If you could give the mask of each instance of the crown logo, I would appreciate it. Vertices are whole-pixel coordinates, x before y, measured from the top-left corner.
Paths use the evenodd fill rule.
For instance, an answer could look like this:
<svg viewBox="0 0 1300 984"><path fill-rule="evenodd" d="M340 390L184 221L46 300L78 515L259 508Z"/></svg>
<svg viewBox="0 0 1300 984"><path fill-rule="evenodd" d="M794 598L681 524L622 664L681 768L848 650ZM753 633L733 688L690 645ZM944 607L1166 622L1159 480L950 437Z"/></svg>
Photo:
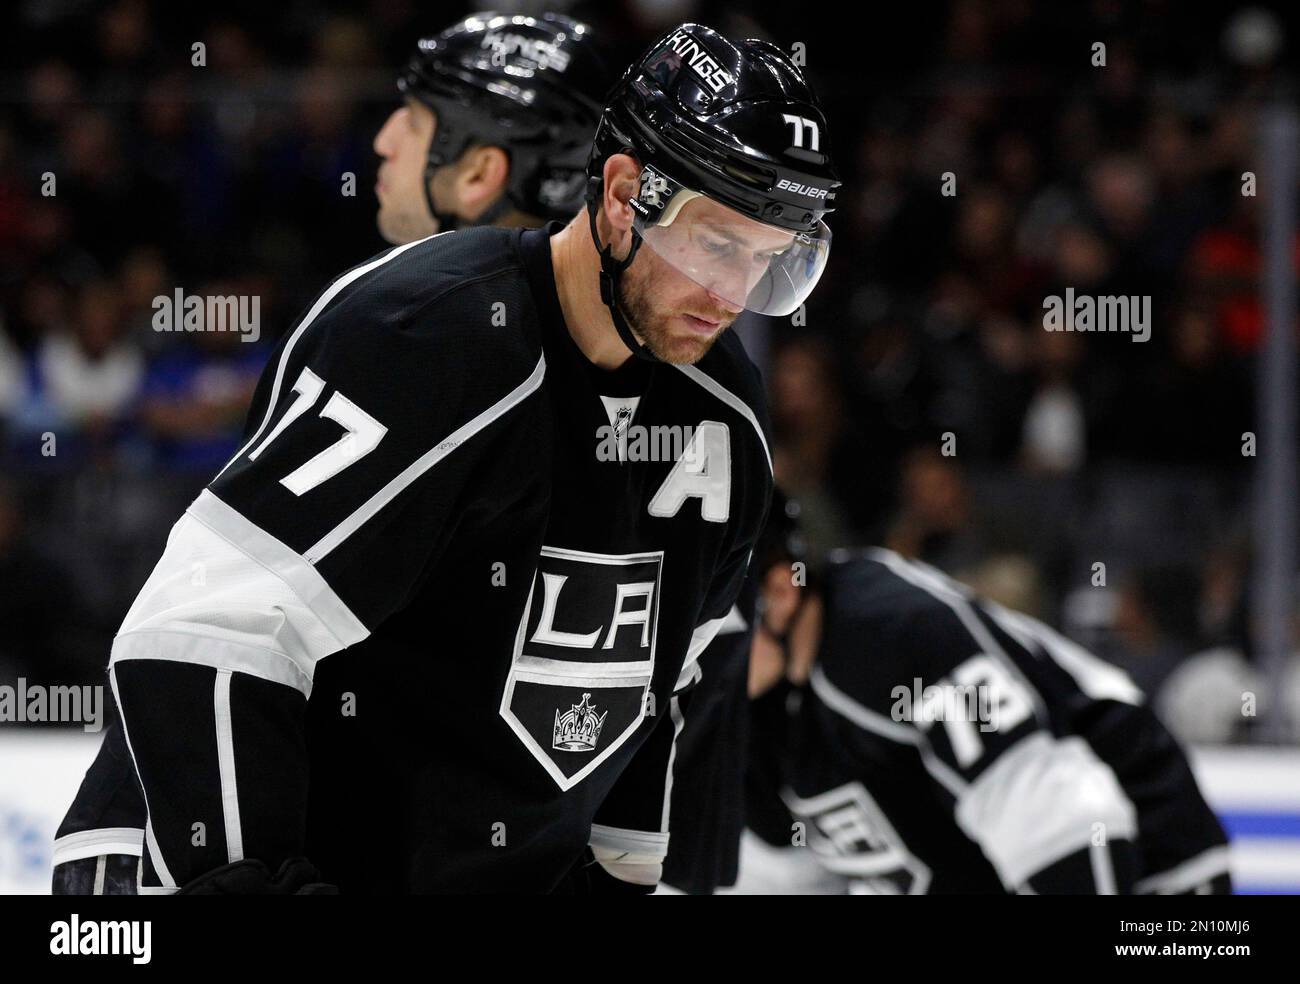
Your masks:
<svg viewBox="0 0 1300 984"><path fill-rule="evenodd" d="M597 714L595 708L589 703L590 693L584 693L581 702L570 706L569 710L562 715L556 709L553 736L553 749L560 750L582 752L594 751L608 713Z"/></svg>

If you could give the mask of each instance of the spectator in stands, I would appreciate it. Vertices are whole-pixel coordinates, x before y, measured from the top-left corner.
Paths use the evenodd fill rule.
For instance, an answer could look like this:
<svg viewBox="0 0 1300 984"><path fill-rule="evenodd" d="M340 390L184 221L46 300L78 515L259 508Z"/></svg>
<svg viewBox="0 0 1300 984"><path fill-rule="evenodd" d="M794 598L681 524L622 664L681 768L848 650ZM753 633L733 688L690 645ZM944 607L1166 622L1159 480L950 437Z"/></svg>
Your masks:
<svg viewBox="0 0 1300 984"><path fill-rule="evenodd" d="M246 341L251 335L232 330L207 330L170 336L173 343L150 361L142 387L141 421L154 447L156 465L174 471L182 471L209 476L216 473L236 452L255 385L267 358L267 347L258 340ZM249 286L246 282L232 281L207 285L201 296L238 296Z"/></svg>
<svg viewBox="0 0 1300 984"><path fill-rule="evenodd" d="M972 567L986 555L973 524L968 490L961 470L952 457L946 456L935 446L920 446L905 456L901 469L899 507L890 525L883 545L909 558L921 560L948 572Z"/></svg>
<svg viewBox="0 0 1300 984"><path fill-rule="evenodd" d="M774 465L777 481L802 503L804 528L811 544L821 548L860 541L862 528L869 517L863 512L881 476L871 474L867 447L848 415L828 346L821 339L810 337L784 343L777 351L770 379L771 412L775 442Z"/></svg>
<svg viewBox="0 0 1300 984"><path fill-rule="evenodd" d="M1166 680L1189 654L1197 649L1200 640L1199 611L1201 588L1199 571L1185 564L1151 565L1137 571L1122 585L1116 623L1120 646L1115 659L1149 697L1156 698Z"/></svg>
<svg viewBox="0 0 1300 984"><path fill-rule="evenodd" d="M134 410L144 371L144 361L138 349L122 338L121 301L119 290L112 282L101 280L88 283L77 294L71 330L52 329L42 340L28 367L26 403L15 421L30 434L53 434L57 456L111 450Z"/></svg>

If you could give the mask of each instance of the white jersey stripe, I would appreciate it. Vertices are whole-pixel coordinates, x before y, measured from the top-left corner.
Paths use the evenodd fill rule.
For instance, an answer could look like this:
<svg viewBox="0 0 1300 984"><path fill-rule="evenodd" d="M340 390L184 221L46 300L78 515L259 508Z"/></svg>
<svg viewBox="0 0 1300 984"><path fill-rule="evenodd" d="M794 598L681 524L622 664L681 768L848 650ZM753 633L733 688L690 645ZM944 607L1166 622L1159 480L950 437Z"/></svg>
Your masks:
<svg viewBox="0 0 1300 984"><path fill-rule="evenodd" d="M147 847L150 859L164 889L175 892L176 886L155 837L151 822L148 818L148 793L142 787L142 793L145 801L146 813L146 822L144 834L144 841ZM133 762L137 777L139 774L138 763L135 756L125 716L122 712L122 705L114 666L110 661L109 672L109 680L119 714L124 739ZM139 870L143 871L143 861Z"/></svg>
<svg viewBox="0 0 1300 984"><path fill-rule="evenodd" d="M58 838L54 842L52 865L57 866L64 863L102 855L117 854L139 856L142 850L143 828L100 828L71 833Z"/></svg>
<svg viewBox="0 0 1300 984"><path fill-rule="evenodd" d="M165 889L175 890L175 881L164 860L156 838L153 834L153 824L148 820L149 795L141 785L144 798L144 843L148 846L149 860L153 862L153 868ZM131 745L131 731L126 726L126 715L122 713L122 695L117 692L117 673L113 673L113 663L108 663L108 684L113 690L113 701L117 706L117 716L122 720L122 737L126 742L126 750L130 753L136 776L140 773L139 763L135 760L135 750ZM143 860L140 865L143 871L144 865Z"/></svg>
<svg viewBox="0 0 1300 984"><path fill-rule="evenodd" d="M1090 858L1096 891L1096 895L1114 895L1118 894L1114 871L1108 845L1104 843L1093 843L1090 847Z"/></svg>
<svg viewBox="0 0 1300 984"><path fill-rule="evenodd" d="M675 763L677 752L677 743L684 726L684 719L677 696L671 696L670 701L670 713L674 729L667 767L665 771L665 784L663 796L661 820L661 829L666 841L669 834L670 814Z"/></svg>
<svg viewBox="0 0 1300 984"><path fill-rule="evenodd" d="M1184 892L1204 882L1229 873L1230 849L1227 845L1218 845L1170 869L1142 879L1134 887L1135 894L1170 894Z"/></svg>
<svg viewBox="0 0 1300 984"><path fill-rule="evenodd" d="M937 756L925 735L913 727L890 719L858 703L837 687L827 677L819 665L812 672L809 683L811 688L828 708L860 727L894 742L917 747L926 770L956 798L960 798L968 788L964 779Z"/></svg>
<svg viewBox="0 0 1300 984"><path fill-rule="evenodd" d="M667 833L644 831L592 823L589 844L593 847L603 847L611 850L635 854L657 855L662 856L666 853L669 839Z"/></svg>
<svg viewBox="0 0 1300 984"><path fill-rule="evenodd" d="M242 861L244 857L233 744L233 733L230 692L233 673L228 669L218 669L214 689L214 703L217 749L228 862Z"/></svg>
<svg viewBox="0 0 1300 984"><path fill-rule="evenodd" d="M772 457L764 433L752 409L741 399L695 366L678 364L674 366L710 393L746 418L754 428L764 452L770 472L772 471Z"/></svg>
<svg viewBox="0 0 1300 984"><path fill-rule="evenodd" d="M281 541L252 522L211 492L205 489L186 511L213 532L284 581L339 642L339 649L353 645L367 637L370 632L309 562Z"/></svg>
<svg viewBox="0 0 1300 984"><path fill-rule="evenodd" d="M1041 724L1047 722L1047 712L1041 695L981 620L972 605L970 596L952 580L936 569L883 548L871 548L866 552L868 556L887 567L899 577L929 594L952 611L984 653L998 660L1009 674L1015 678L1032 704L1036 720Z"/></svg>
<svg viewBox="0 0 1300 984"><path fill-rule="evenodd" d="M545 358L541 356L529 377L507 395L458 429L406 468L353 513L306 551L304 556L308 563L316 564L380 511L418 478L464 443L525 399L540 387L545 375Z"/></svg>

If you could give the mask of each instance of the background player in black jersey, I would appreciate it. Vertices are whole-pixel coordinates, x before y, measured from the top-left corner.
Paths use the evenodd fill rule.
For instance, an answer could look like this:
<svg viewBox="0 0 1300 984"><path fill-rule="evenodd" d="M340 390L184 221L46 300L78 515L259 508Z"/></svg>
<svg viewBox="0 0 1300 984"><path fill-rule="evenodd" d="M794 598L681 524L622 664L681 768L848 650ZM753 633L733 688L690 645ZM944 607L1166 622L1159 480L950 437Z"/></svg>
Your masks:
<svg viewBox="0 0 1300 984"><path fill-rule="evenodd" d="M884 549L834 553L826 566L817 604L800 606L797 631L780 645L755 645L751 671L757 737L750 777L749 825L772 845L805 844L846 890L864 893L1213 894L1230 892L1226 835L1201 794L1183 753L1127 676L1038 621L981 598L936 569ZM788 567L780 566L768 596L790 609Z"/></svg>
<svg viewBox="0 0 1300 984"><path fill-rule="evenodd" d="M687 24L654 44L611 95L589 164L588 215L532 234L472 230L395 249L336 280L281 345L257 392L246 445L186 513L115 641L111 676L149 808L142 879L149 890L294 890L314 877L310 865L287 862L307 849L327 879L355 891L652 887L668 839L667 806L674 746L698 656L732 608L766 505L771 465L757 374L724 328L742 307L772 313L793 311L817 282L830 242L821 219L835 193L823 120L799 72L777 48ZM637 426L695 430L690 455L598 462L593 437L618 406ZM498 583L466 572L495 566L511 573ZM337 700L375 709L347 721Z"/></svg>
<svg viewBox="0 0 1300 984"><path fill-rule="evenodd" d="M547 220L570 217L582 204L586 185L586 160L612 74L589 27L558 13L506 16L483 13L468 18L419 43L397 84L403 99L374 138L374 150L381 159L376 184L378 230L387 241L399 246L445 230L483 225L536 226ZM145 805L121 731L113 725L55 837L54 894L134 894L145 821ZM518 88L525 77L532 88Z"/></svg>

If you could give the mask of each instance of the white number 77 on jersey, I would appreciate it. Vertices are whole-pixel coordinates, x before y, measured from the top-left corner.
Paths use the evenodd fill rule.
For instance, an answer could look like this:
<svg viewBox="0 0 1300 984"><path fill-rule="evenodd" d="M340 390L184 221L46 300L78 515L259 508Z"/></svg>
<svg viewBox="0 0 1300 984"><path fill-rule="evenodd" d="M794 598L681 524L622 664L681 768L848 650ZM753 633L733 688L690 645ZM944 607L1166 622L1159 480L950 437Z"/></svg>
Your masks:
<svg viewBox="0 0 1300 984"><path fill-rule="evenodd" d="M339 392L335 391L318 415L336 421L346 432L340 439L282 478L281 483L296 495L300 496L338 473L373 450L386 434L387 428ZM298 394L290 408L267 436L249 455L249 460L255 460L271 442L292 423L315 405L325 388L325 382L308 368L303 368L292 390Z"/></svg>

